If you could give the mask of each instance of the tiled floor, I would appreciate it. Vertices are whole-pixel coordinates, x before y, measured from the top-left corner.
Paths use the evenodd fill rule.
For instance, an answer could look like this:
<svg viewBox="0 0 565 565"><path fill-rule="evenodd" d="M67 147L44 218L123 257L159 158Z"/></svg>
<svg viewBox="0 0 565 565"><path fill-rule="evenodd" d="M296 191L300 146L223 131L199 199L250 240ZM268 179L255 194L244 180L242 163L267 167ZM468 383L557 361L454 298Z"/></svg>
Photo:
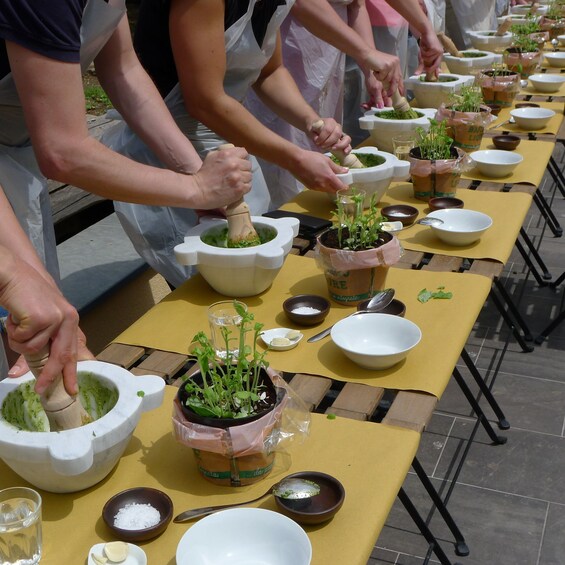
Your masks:
<svg viewBox="0 0 565 565"><path fill-rule="evenodd" d="M537 345L532 353L524 353L509 334L493 304L487 303L467 344L467 349L489 383L494 379L493 392L511 424L508 431L495 430L508 438L505 445L492 445L482 427L478 428L465 399L456 383L452 382L444 394L429 427L423 437L418 457L436 487L444 497L449 494L448 507L466 538L471 554L466 557L455 556L452 536L433 508L418 479L411 474L404 485L406 490L439 539L450 559L463 565L565 565L565 322L541 345ZM524 266L523 258L516 252L505 269L504 284L511 293L535 336L565 307L565 283L555 290L548 287L540 288ZM397 502L378 541L368 565L416 565L425 561L428 546L401 505ZM565 270L565 237L557 238L546 228L537 208L533 205L525 226L555 279ZM552 208L560 223L565 226L565 200L558 190L553 199ZM547 178L542 186L543 193L551 199L553 186ZM555 156L563 168L563 148L558 146ZM462 464L466 440L476 433ZM492 412L483 398L481 404L490 420ZM468 378L466 366L461 361L460 372ZM433 555L430 563L437 562Z"/></svg>

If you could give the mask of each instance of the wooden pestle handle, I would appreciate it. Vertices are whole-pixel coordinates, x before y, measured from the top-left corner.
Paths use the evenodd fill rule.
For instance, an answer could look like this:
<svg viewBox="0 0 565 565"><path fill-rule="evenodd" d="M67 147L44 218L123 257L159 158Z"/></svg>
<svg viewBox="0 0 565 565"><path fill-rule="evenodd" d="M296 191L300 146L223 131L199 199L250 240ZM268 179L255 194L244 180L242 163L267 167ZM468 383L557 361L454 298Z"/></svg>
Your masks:
<svg viewBox="0 0 565 565"><path fill-rule="evenodd" d="M251 220L249 205L241 197L240 199L227 205L226 208L226 216L228 223L228 240L234 242L238 242L242 240L255 240L260 244L260 239L255 229ZM230 149L236 147L230 143L226 143L219 146L218 150Z"/></svg>
<svg viewBox="0 0 565 565"><path fill-rule="evenodd" d="M449 54L459 58L463 57L462 53L458 49L450 38L442 32L437 32L437 36L440 41Z"/></svg>
<svg viewBox="0 0 565 565"><path fill-rule="evenodd" d="M506 18L498 27L494 35L499 37L504 35L510 28L512 24L512 22L510 18Z"/></svg>
<svg viewBox="0 0 565 565"><path fill-rule="evenodd" d="M350 168L365 168L364 166L355 155L354 153L345 154L342 150L331 150L331 152L339 161L341 165ZM320 132L324 125L324 121L320 119L312 124L312 130L315 132Z"/></svg>
<svg viewBox="0 0 565 565"><path fill-rule="evenodd" d="M48 418L50 425L51 431L58 431L76 428L91 421L90 417L76 397L69 395L64 386L62 375L58 375L52 384L40 396L40 400ZM47 346L37 353L24 355L29 367L36 379L40 376L41 372L49 357L49 347Z"/></svg>
<svg viewBox="0 0 565 565"><path fill-rule="evenodd" d="M392 98L392 104L394 109L400 112L408 112L412 109L409 103L405 97L400 94L398 90L393 93Z"/></svg>

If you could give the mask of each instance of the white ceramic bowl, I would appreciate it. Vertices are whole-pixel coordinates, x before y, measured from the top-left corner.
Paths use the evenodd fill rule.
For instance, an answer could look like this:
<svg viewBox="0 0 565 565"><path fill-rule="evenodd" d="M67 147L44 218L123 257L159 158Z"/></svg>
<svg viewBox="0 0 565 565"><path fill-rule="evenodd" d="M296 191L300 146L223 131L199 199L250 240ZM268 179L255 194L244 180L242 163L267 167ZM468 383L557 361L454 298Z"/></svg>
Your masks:
<svg viewBox="0 0 565 565"><path fill-rule="evenodd" d="M93 422L78 428L57 432L23 431L14 427L0 416L0 456L9 467L35 487L57 493L74 492L89 488L106 477L117 463L128 444L142 413L157 407L162 403L165 383L159 376L134 376L124 369L112 364L95 361L83 361L78 364L79 371L92 373L96 379L111 388L117 389L118 397L116 404L108 413ZM8 394L25 382L34 378L30 372L20 378L0 380L0 407Z"/></svg>
<svg viewBox="0 0 565 565"><path fill-rule="evenodd" d="M558 35L557 38L558 41L561 46L565 46L565 35Z"/></svg>
<svg viewBox="0 0 565 565"><path fill-rule="evenodd" d="M446 73L440 73L437 82L427 82L423 80L424 75L415 75L409 78L404 81L406 87L413 92L420 107L431 108L438 108L443 103L448 103L451 94L460 91L463 85L472 85L475 79L474 75L466 74L461 75Z"/></svg>
<svg viewBox="0 0 565 565"><path fill-rule="evenodd" d="M557 92L565 81L565 76L557 74L543 73L535 74L528 77L528 79L536 90L540 92L550 93Z"/></svg>
<svg viewBox="0 0 565 565"><path fill-rule="evenodd" d="M476 57L456 57L450 54L444 53L443 58L450 72L461 75L476 74L479 70L491 68L497 57L495 53L486 51L479 51L475 49L469 49L461 51L462 54L468 53L473 54L480 53L484 56Z"/></svg>
<svg viewBox="0 0 565 565"><path fill-rule="evenodd" d="M482 235L492 224L492 219L487 215L477 211L465 209L445 209L432 212L427 216L442 219L443 224L430 226L440 240L450 245L459 246L464 246L472 244L479 240Z"/></svg>
<svg viewBox="0 0 565 565"><path fill-rule="evenodd" d="M205 219L190 230L184 239L184 243L177 245L174 250L177 261L184 265L197 265L200 273L212 288L224 296L235 297L244 297L257 295L270 287L274 279L279 272L292 246L293 239L298 235L299 219L288 217L276 219L252 215L251 220L260 236L263 230L273 230L276 234L272 240L257 246L242 248L230 248L220 247L207 243L205 239L221 232L227 228L227 221L223 219Z"/></svg>
<svg viewBox="0 0 565 565"><path fill-rule="evenodd" d="M544 52L544 56L549 65L553 67L558 67L562 68L565 67L565 52Z"/></svg>
<svg viewBox="0 0 565 565"><path fill-rule="evenodd" d="M526 4L524 5L520 5L512 6L511 13L521 16L525 16L530 13L531 9L531 5ZM536 16L545 15L549 9L549 5L538 5L536 11L534 12Z"/></svg>
<svg viewBox="0 0 565 565"><path fill-rule="evenodd" d="M235 508L218 512L202 519L193 525L181 538L176 551L176 565L245 565L258 564L281 565L310 565L312 554L311 544L305 531L294 521L279 513L264 509L254 508Z"/></svg>
<svg viewBox="0 0 565 565"><path fill-rule="evenodd" d="M384 151L380 151L375 147L367 146L351 151L355 154L370 154L378 156L383 160L382 164L371 167L351 169L346 173L336 175L343 183L349 186L354 185L357 189L365 192L364 208L368 208L370 204L372 195L375 195L375 203L378 203L383 196L392 181L400 181L407 180L409 176L410 165L408 161L400 160L394 155ZM330 199L335 200L335 194L327 193Z"/></svg>
<svg viewBox="0 0 565 565"><path fill-rule="evenodd" d="M339 321L332 327L331 334L332 340L343 352L346 356L357 364L366 369L381 370L388 369L401 361L408 355L409 351L417 345L421 339L421 332L418 326L405 318L388 314L372 313L350 316Z"/></svg>
<svg viewBox="0 0 565 565"><path fill-rule="evenodd" d="M519 154L511 151L498 150L481 150L470 153L469 155L481 173L486 176L496 178L500 178L508 175L523 161L523 157Z"/></svg>
<svg viewBox="0 0 565 565"><path fill-rule="evenodd" d="M552 117L555 115L555 111L544 108L536 108L526 107L524 108L517 108L510 111L511 116L515 119L517 125L523 129L528 130L538 130L544 128Z"/></svg>
<svg viewBox="0 0 565 565"><path fill-rule="evenodd" d="M497 30L486 30L484 31L471 31L467 32L473 47L478 50L484 51L488 51L496 53L501 53L512 44L513 36L509 31L500 36L494 35Z"/></svg>

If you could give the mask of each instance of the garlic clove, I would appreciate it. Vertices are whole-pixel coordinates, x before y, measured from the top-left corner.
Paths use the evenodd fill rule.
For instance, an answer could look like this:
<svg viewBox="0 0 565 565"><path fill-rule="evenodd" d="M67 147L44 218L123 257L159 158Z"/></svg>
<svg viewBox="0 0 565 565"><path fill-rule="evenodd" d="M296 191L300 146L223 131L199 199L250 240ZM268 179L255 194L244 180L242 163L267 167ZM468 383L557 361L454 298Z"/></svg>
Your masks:
<svg viewBox="0 0 565 565"><path fill-rule="evenodd" d="M291 341L299 338L302 336L301 332L297 330L292 330L288 331L285 337Z"/></svg>
<svg viewBox="0 0 565 565"><path fill-rule="evenodd" d="M286 337L276 337L271 340L270 345L278 347L287 346L292 344L291 340Z"/></svg>
<svg viewBox="0 0 565 565"><path fill-rule="evenodd" d="M109 542L104 545L104 552L106 556L111 562L118 563L124 562L128 555L128 546L125 542L117 541L115 542Z"/></svg>
<svg viewBox="0 0 565 565"><path fill-rule="evenodd" d="M105 565L108 561L107 557L103 555L92 553L91 552L91 557L95 564L98 565Z"/></svg>

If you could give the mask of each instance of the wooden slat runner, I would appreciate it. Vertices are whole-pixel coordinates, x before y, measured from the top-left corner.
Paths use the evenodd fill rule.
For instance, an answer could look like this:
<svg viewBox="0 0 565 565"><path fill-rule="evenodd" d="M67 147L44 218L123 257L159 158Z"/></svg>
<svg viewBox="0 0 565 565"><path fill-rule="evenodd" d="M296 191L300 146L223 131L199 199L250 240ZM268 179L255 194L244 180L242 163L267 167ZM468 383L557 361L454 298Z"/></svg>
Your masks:
<svg viewBox="0 0 565 565"><path fill-rule="evenodd" d="M422 432L430 420L437 402L435 397L424 393L407 391L393 391L362 384L337 382L325 377L305 374L285 375L285 378L310 411L350 418L365 421L377 421ZM197 368L192 359L187 356L163 351L149 350L140 347L113 343L98 355L98 360L116 364L128 369L135 375L154 374L161 376L169 384L180 386L181 378Z"/></svg>

